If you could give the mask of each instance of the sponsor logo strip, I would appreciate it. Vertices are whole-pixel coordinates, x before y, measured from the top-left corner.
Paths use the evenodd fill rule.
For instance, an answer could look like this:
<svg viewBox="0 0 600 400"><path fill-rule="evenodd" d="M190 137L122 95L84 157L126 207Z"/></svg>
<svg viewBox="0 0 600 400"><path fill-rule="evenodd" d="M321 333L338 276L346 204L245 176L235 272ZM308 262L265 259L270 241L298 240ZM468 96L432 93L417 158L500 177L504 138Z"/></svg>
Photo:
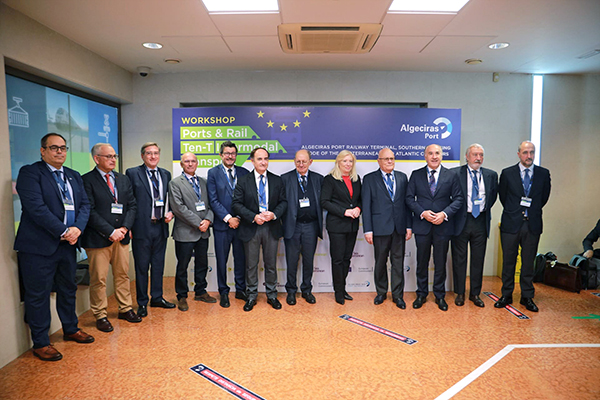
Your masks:
<svg viewBox="0 0 600 400"><path fill-rule="evenodd" d="M406 344L411 345L417 343L417 340L413 339L407 337L385 329L345 314L340 316L340 318L371 330L400 341Z"/></svg>
<svg viewBox="0 0 600 400"><path fill-rule="evenodd" d="M265 400L264 398L252 392L220 374L217 372L202 364L199 364L189 369L191 370L229 393L240 400Z"/></svg>
<svg viewBox="0 0 600 400"><path fill-rule="evenodd" d="M529 320L530 318L511 305L508 305L504 308L507 310L512 314L519 319L524 320ZM495 293L489 292L483 292L484 294L495 302L499 301L499 297L494 294Z"/></svg>

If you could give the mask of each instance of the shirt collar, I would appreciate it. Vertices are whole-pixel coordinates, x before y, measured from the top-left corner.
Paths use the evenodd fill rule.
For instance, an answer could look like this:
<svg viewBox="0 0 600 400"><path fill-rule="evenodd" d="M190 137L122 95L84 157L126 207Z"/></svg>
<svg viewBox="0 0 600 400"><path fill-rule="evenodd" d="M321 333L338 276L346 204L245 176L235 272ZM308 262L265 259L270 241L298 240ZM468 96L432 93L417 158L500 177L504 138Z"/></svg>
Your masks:
<svg viewBox="0 0 600 400"><path fill-rule="evenodd" d="M185 172L184 173L185 177L189 180L195 178L195 175L190 175Z"/></svg>

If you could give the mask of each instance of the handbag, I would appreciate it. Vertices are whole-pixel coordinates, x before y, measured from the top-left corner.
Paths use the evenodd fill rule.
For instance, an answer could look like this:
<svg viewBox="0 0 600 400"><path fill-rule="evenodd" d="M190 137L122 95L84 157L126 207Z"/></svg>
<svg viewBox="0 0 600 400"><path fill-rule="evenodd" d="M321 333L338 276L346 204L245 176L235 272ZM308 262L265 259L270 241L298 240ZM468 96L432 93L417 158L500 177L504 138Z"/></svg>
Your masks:
<svg viewBox="0 0 600 400"><path fill-rule="evenodd" d="M581 276L581 272L579 268L574 266L556 261L547 261L544 276L544 284L569 291L580 293L582 285Z"/></svg>

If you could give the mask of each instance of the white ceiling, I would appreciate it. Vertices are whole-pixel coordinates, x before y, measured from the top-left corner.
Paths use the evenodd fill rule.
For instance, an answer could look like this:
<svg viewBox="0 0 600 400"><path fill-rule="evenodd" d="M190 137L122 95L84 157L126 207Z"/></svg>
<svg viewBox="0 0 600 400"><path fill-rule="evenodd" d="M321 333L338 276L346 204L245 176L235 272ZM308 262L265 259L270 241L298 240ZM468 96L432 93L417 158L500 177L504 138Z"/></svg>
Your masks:
<svg viewBox="0 0 600 400"><path fill-rule="evenodd" d="M565 74L600 73L600 55L584 60L576 57L595 49L600 49L600 0L472 0L456 15L410 15L386 14L392 0L279 0L280 13L265 15L209 15L201 0L1 0L2 2L133 73L139 65L151 67L153 73L170 73L215 70L363 70L400 71L495 72ZM277 26L282 23L380 23L384 26L382 34L370 53L351 55L321 54L314 55L286 54L281 50L277 35ZM487 48L488 44L499 41L511 43L507 49L493 51ZM148 41L163 43L162 50L147 50L140 45ZM484 63L474 66L464 64L465 59L481 58ZM164 63L165 58L177 58L183 61L176 66Z"/></svg>

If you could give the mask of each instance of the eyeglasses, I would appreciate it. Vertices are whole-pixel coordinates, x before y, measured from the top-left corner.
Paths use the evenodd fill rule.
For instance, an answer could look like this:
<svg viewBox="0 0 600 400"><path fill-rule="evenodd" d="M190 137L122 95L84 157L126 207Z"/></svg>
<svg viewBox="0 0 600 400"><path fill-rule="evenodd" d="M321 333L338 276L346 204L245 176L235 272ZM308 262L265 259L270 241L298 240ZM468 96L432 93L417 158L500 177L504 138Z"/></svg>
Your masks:
<svg viewBox="0 0 600 400"><path fill-rule="evenodd" d="M60 146L53 145L49 146L45 146L42 148L46 149L50 149L53 152L58 152L59 149L61 152L65 152L68 151L69 147L65 146L66 145Z"/></svg>
<svg viewBox="0 0 600 400"><path fill-rule="evenodd" d="M160 152L155 152L147 151L146 150L145 155L152 156L156 156L160 155Z"/></svg>
<svg viewBox="0 0 600 400"><path fill-rule="evenodd" d="M309 162L310 161L301 160L297 160L296 159L295 164L300 165L308 164Z"/></svg>
<svg viewBox="0 0 600 400"><path fill-rule="evenodd" d="M98 154L97 156L100 157L104 157L109 160L117 160L119 156L117 154L109 155L102 155Z"/></svg>
<svg viewBox="0 0 600 400"><path fill-rule="evenodd" d="M381 160L386 162L395 161L395 158L393 157L389 157L385 158L378 158L378 160Z"/></svg>
<svg viewBox="0 0 600 400"><path fill-rule="evenodd" d="M237 154L237 152L223 152L222 155L227 156L236 156Z"/></svg>

